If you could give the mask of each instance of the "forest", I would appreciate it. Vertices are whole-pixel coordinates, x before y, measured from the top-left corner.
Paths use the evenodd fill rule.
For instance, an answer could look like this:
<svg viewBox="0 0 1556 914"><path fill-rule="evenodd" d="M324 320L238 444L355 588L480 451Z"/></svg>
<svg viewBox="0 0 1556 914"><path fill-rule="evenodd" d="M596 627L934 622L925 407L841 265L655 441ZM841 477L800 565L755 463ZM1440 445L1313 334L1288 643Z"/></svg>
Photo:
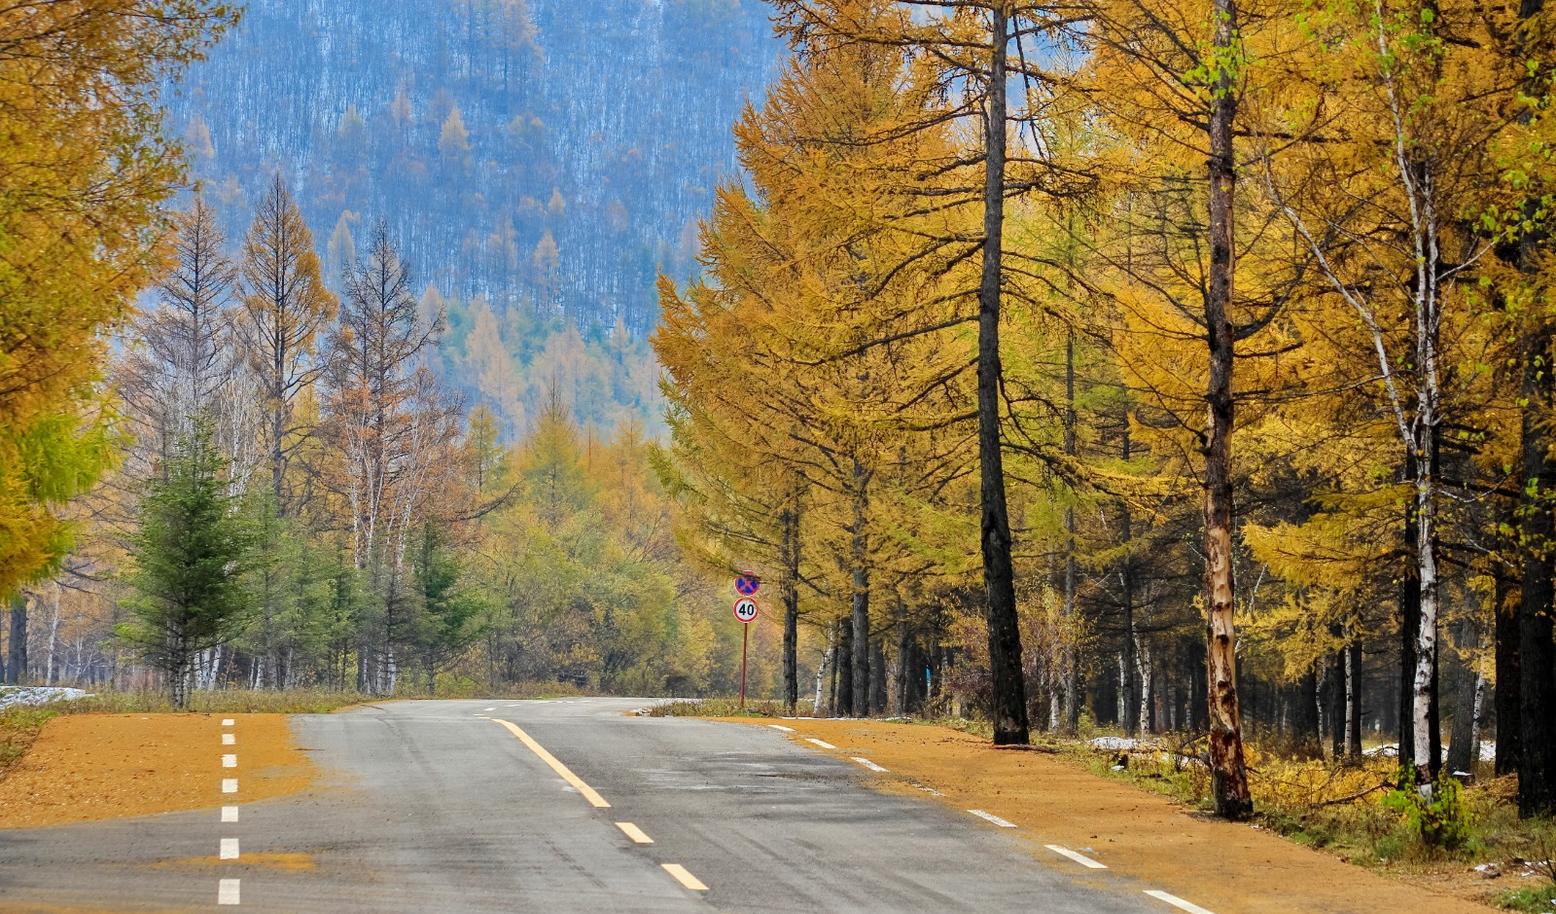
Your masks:
<svg viewBox="0 0 1556 914"><path fill-rule="evenodd" d="M996 744L1096 726L1203 734L1217 812L1236 819L1251 807L1244 739L1338 760L1390 742L1423 798L1452 772L1473 772L1482 738L1494 739L1497 772L1518 771L1519 808L1530 814L1556 809L1552 642L1552 324L1548 287L1550 19L1541 4L1110 1L1073 3L783 0L776 21L796 56L734 130L748 181L725 183L701 234L702 279L661 283L662 318L653 340L666 374L671 438L664 475L687 536L730 567L754 556L778 586L789 642L801 626L825 649L830 714L917 713L948 697L989 720ZM785 656L784 701L796 707L801 690L793 656Z"/></svg>
<svg viewBox="0 0 1556 914"><path fill-rule="evenodd" d="M357 220L311 221L327 186L274 167L241 195L193 178L203 144L170 129L168 104L250 14L209 0L104 0L1 11L0 110L14 136L0 154L0 589L8 599L6 679L166 692L181 706L192 690L317 688L372 694L495 694L534 688L715 697L738 689L740 625L729 614L735 572L762 577L751 691L793 713L976 718L1002 746L1040 734L1182 732L1204 756L1221 816L1250 814L1248 744L1339 761L1392 745L1404 784L1428 802L1493 743L1495 772L1516 774L1522 814L1556 813L1556 455L1550 290L1552 15L1539 4L1086 0L1060 6L1011 0L776 0L762 10L791 53L764 91L730 114L736 167L712 181L687 259L652 255L640 302L602 286L603 311L504 272L452 266L428 233L402 227L426 212L386 190ZM425 185L535 194L530 177L461 169ZM650 4L667 15L735 16L746 4ZM527 78L485 58L457 58L483 81ZM605 209L577 223L612 257ZM544 47L549 19L523 13L518 31ZM601 151L576 135L554 149L563 158ZM467 18L525 5L457 3ZM443 115L439 144L460 147L459 133ZM452 201L440 219L481 212Z"/></svg>

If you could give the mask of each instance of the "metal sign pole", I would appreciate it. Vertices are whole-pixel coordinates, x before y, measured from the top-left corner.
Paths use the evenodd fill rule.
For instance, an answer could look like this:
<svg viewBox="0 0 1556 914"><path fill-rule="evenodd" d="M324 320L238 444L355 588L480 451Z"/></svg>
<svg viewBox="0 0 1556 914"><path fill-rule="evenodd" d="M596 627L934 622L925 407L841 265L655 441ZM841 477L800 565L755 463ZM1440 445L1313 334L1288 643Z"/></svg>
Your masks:
<svg viewBox="0 0 1556 914"><path fill-rule="evenodd" d="M746 696L747 656L747 647L749 635L749 625L743 625L742 651L740 685L740 709L744 711Z"/></svg>

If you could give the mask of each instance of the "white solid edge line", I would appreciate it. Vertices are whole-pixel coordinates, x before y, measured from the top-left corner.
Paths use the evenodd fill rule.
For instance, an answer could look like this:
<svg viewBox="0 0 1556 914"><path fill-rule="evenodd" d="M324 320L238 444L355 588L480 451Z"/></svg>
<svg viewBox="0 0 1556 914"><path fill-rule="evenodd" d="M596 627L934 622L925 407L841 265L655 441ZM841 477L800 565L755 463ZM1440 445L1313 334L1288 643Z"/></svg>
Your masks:
<svg viewBox="0 0 1556 914"><path fill-rule="evenodd" d="M235 745L235 734L231 733L222 733L222 745Z"/></svg>
<svg viewBox="0 0 1556 914"><path fill-rule="evenodd" d="M967 809L968 812L991 823L1004 828L1017 828L1015 824L981 809Z"/></svg>
<svg viewBox="0 0 1556 914"><path fill-rule="evenodd" d="M632 822L616 822L617 827L636 844L641 844L645 845L654 843L652 839L640 828Z"/></svg>
<svg viewBox="0 0 1556 914"><path fill-rule="evenodd" d="M1106 865L1084 855L1059 845L1047 844L1046 848L1060 855L1091 869L1107 869Z"/></svg>
<svg viewBox="0 0 1556 914"><path fill-rule="evenodd" d="M240 905L240 880L236 878L219 879L218 898L217 904L222 905Z"/></svg>
<svg viewBox="0 0 1556 914"><path fill-rule="evenodd" d="M662 868L680 883L684 887L693 891L708 891L708 887L688 871L682 865L673 863L663 863Z"/></svg>
<svg viewBox="0 0 1556 914"><path fill-rule="evenodd" d="M221 812L221 823L237 823L239 820L239 807L235 805L227 805L222 807Z"/></svg>
<svg viewBox="0 0 1556 914"><path fill-rule="evenodd" d="M231 727L235 725L235 720L229 718L227 719L223 719L221 723L222 727Z"/></svg>
<svg viewBox="0 0 1556 914"><path fill-rule="evenodd" d="M872 771L884 773L887 769L866 758L860 757L853 757L852 760L862 766Z"/></svg>
<svg viewBox="0 0 1556 914"><path fill-rule="evenodd" d="M226 778L222 780L222 785L221 789L223 794L234 794L238 792L238 780L235 778Z"/></svg>
<svg viewBox="0 0 1556 914"><path fill-rule="evenodd" d="M1164 891L1158 890L1147 890L1143 893L1192 914L1214 914L1208 910Z"/></svg>
<svg viewBox="0 0 1556 914"><path fill-rule="evenodd" d="M236 754L224 754L222 757L222 768L233 768L237 767L237 758Z"/></svg>
<svg viewBox="0 0 1556 914"><path fill-rule="evenodd" d="M832 750L836 750L836 746L825 741L815 738L806 738L807 741L823 749Z"/></svg>
<svg viewBox="0 0 1556 914"><path fill-rule="evenodd" d="M773 729L788 733L795 732L793 728L776 724L769 724L768 726Z"/></svg>
<svg viewBox="0 0 1556 914"><path fill-rule="evenodd" d="M239 849L239 838L222 838L220 841L220 859L225 860L231 860L238 859L240 854Z"/></svg>

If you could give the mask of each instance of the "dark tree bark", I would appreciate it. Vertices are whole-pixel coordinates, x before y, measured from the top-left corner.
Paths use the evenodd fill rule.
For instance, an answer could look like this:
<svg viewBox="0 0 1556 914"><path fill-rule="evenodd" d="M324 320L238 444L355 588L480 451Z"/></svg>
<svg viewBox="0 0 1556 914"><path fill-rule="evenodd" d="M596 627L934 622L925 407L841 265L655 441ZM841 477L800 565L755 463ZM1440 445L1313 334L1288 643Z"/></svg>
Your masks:
<svg viewBox="0 0 1556 914"><path fill-rule="evenodd" d="M1324 699L1324 693L1316 667L1309 669L1297 685L1294 701L1295 712L1289 715L1292 729L1291 737L1293 746L1301 757L1316 758L1322 756L1322 735L1320 709Z"/></svg>
<svg viewBox="0 0 1556 914"><path fill-rule="evenodd" d="M883 638L877 637L871 641L870 699L867 713L878 714L885 712L887 703L887 686L886 663Z"/></svg>
<svg viewBox="0 0 1556 914"><path fill-rule="evenodd" d="M1404 522L1404 549L1407 559L1402 564L1398 594L1400 655L1397 730L1399 757L1403 766L1410 757L1414 740L1414 681L1420 610L1420 585L1417 560L1418 544L1414 500L1406 503ZM1407 451L1405 458L1405 483L1413 488L1419 472L1417 459L1414 451Z"/></svg>
<svg viewBox="0 0 1556 914"><path fill-rule="evenodd" d="M1344 756L1347 734L1347 705L1346 648L1342 647L1332 658L1332 663L1326 677L1328 725L1331 739L1330 750L1331 758L1337 760Z"/></svg>
<svg viewBox="0 0 1556 914"><path fill-rule="evenodd" d="M12 598L10 609L10 635L7 661L5 665L5 681L11 684L21 684L27 675L28 637L28 601L24 592L18 591Z"/></svg>
<svg viewBox="0 0 1556 914"><path fill-rule="evenodd" d="M1363 704L1362 681L1362 655L1360 643L1353 630L1351 640L1346 649L1345 666L1347 750L1347 757L1354 760L1362 759L1362 712Z"/></svg>
<svg viewBox="0 0 1556 914"><path fill-rule="evenodd" d="M899 595L896 604L896 631L897 635L895 671L893 677L893 692L896 714L905 715L910 713L912 683L911 678L914 667L915 644L907 616L906 607Z"/></svg>
<svg viewBox="0 0 1556 914"><path fill-rule="evenodd" d="M1553 640L1553 598L1556 594L1556 553L1551 499L1556 490L1556 466L1549 458L1549 439L1540 419L1552 406L1553 394L1549 360L1552 336L1544 330L1528 342L1524 356L1522 394L1528 404L1521 418L1521 466L1524 484L1520 486L1524 566L1518 617L1520 686L1519 810L1524 817L1556 814L1556 644Z"/></svg>
<svg viewBox="0 0 1556 914"><path fill-rule="evenodd" d="M1449 775L1456 775L1461 772L1473 774L1478 754L1478 736L1475 717L1476 696L1480 678L1468 662L1454 664L1452 672L1452 688L1454 700L1452 730L1447 759ZM1473 618L1466 618L1458 626L1456 641L1461 651L1472 654L1479 646L1479 627Z"/></svg>
<svg viewBox="0 0 1556 914"><path fill-rule="evenodd" d="M851 653L852 704L850 712L852 716L869 716L871 670L869 609L868 494L869 475L857 458L853 461L853 510L851 531L851 550L852 578L851 611L852 643L855 648Z"/></svg>
<svg viewBox="0 0 1556 914"><path fill-rule="evenodd" d="M854 710L853 650L854 646L853 627L850 620L846 618L838 622L839 634L834 669L834 688L833 715L841 717L853 716Z"/></svg>
<svg viewBox="0 0 1556 914"><path fill-rule="evenodd" d="M1235 597L1232 548L1234 523L1231 440L1234 412L1232 381L1235 354L1230 312L1234 271L1233 212L1236 176L1233 137L1237 100L1231 64L1222 64L1213 88L1209 127L1209 228L1210 270L1205 305L1205 327L1209 351L1208 420L1204 450L1206 464L1204 483L1205 603L1207 611L1207 679L1210 725L1209 743L1213 793L1217 814L1228 819L1245 819L1252 811L1243 751L1236 668ZM1215 0L1213 49L1219 60L1230 61L1236 51L1238 19L1234 0Z"/></svg>
<svg viewBox="0 0 1556 914"><path fill-rule="evenodd" d="M1134 565L1131 552L1125 551L1120 572L1120 591L1123 635L1120 691L1122 707L1118 709L1118 717L1128 737L1137 737L1139 729L1138 709L1139 701L1137 639L1135 613L1135 582ZM1127 545L1133 541L1133 519L1129 504L1125 501L1119 505L1121 541ZM1129 414L1125 413L1120 455L1125 462L1131 459L1131 441L1129 429Z"/></svg>
<svg viewBox="0 0 1556 914"><path fill-rule="evenodd" d="M1509 605L1507 584L1499 574L1495 581L1494 602L1496 607L1494 636L1495 666L1494 714L1495 718L1495 775L1501 776L1517 772L1521 742L1520 699L1521 676L1519 650L1520 616L1516 605Z"/></svg>
<svg viewBox="0 0 1556 914"><path fill-rule="evenodd" d="M781 601L784 609L783 652L782 660L784 700L786 711L790 716L795 715L798 697L797 660L798 587L800 551L798 531L799 523L799 510L797 505L791 504L780 515L783 576L779 585Z"/></svg>
<svg viewBox="0 0 1556 914"><path fill-rule="evenodd" d="M1065 666L1063 683L1064 711L1063 727L1065 732L1071 734L1077 733L1082 702L1078 649L1074 643L1066 644ZM1076 612L1076 583L1077 579L1076 542L1077 529L1074 505L1067 505L1065 516L1066 535L1063 592L1063 607L1066 620L1072 620ZM1066 405L1064 417L1064 446L1066 455L1073 458L1077 453L1074 346L1074 329L1066 334Z"/></svg>
<svg viewBox="0 0 1556 914"><path fill-rule="evenodd" d="M1000 391L1002 368L999 345L1006 154L1008 16L1004 4L996 4L991 11L991 51L984 125L985 147L984 233L979 301L978 367L977 371L981 509L981 546L986 594L985 610L993 691L992 702L993 742L998 745L1025 744L1029 741L1029 726L1011 553L1012 547L1002 457Z"/></svg>

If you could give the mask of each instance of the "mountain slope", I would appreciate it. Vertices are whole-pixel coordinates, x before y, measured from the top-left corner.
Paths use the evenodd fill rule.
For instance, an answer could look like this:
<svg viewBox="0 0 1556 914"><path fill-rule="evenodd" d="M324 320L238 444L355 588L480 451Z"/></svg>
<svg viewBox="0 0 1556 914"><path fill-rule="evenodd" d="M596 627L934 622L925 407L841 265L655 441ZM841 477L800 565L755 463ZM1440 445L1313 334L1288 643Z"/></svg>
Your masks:
<svg viewBox="0 0 1556 914"><path fill-rule="evenodd" d="M235 244L269 175L278 170L289 180L313 229L332 282L371 221L385 218L421 286L431 283L456 312L479 296L510 332L546 335L572 323L606 350L612 330L640 340L655 324L655 272L683 276L694 270L695 227L718 181L735 173L730 128L747 98L759 92L782 58L763 4L753 0L250 0L243 22L177 90L169 125L184 136L195 168ZM479 396L479 379L463 375L462 335L453 335L445 360L456 381ZM533 340L506 339L508 349L544 349ZM643 412L641 391L624 406ZM512 391L487 391L491 401Z"/></svg>

